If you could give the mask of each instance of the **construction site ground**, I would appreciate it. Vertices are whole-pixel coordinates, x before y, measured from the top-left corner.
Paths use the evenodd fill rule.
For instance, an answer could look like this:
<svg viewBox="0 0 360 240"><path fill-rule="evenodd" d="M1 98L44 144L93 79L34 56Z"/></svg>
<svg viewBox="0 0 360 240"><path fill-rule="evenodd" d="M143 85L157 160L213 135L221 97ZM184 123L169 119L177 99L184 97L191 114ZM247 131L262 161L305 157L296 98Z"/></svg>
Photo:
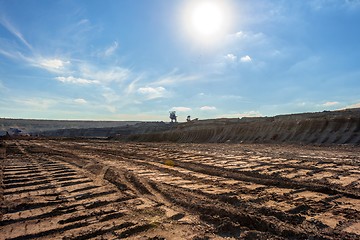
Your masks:
<svg viewBox="0 0 360 240"><path fill-rule="evenodd" d="M216 144L126 143L104 140L6 140L6 153L1 160L1 193L0 239L150 239L360 239L360 148L351 146L320 146L245 144Z"/></svg>

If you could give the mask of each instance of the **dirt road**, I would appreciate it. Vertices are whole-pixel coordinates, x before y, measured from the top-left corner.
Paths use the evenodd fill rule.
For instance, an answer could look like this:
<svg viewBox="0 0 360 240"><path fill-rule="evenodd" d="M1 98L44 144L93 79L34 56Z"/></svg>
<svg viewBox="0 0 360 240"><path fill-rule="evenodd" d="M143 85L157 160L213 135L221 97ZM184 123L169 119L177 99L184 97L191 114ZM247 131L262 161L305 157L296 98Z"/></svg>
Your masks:
<svg viewBox="0 0 360 240"><path fill-rule="evenodd" d="M128 143L96 140L71 141L38 140L7 141L7 154L5 159L1 160L2 172L0 239L165 239L360 239L360 149L355 147L322 147L279 145L213 144Z"/></svg>

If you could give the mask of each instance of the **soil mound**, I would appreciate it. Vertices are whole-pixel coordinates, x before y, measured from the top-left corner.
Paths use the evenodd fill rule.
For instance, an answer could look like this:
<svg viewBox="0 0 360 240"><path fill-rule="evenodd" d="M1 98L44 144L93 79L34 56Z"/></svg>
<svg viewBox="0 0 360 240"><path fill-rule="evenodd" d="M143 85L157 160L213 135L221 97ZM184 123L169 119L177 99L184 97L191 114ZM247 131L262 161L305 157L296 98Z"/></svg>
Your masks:
<svg viewBox="0 0 360 240"><path fill-rule="evenodd" d="M335 111L331 112L327 111L319 113L311 113L287 115L283 115L272 117L246 118L238 119L220 119L196 121L180 124L175 129L163 132L130 135L127 139L131 141L166 142L180 142L213 143L232 142L237 143L241 142L250 143L293 143L316 144L347 144L358 145L360 142L360 109L347 109L349 110Z"/></svg>

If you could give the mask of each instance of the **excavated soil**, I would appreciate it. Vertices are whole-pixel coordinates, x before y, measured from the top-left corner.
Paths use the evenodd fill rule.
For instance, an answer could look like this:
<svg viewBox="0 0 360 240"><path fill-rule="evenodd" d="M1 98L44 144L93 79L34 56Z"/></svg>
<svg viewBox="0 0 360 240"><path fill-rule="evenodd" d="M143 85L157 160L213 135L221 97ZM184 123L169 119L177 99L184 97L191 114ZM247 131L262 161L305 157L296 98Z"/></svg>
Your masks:
<svg viewBox="0 0 360 240"><path fill-rule="evenodd" d="M133 141L160 142L172 142L183 143L187 142L198 143L222 143L226 142L237 143L274 143L311 144L324 145L337 144L360 145L360 109L349 109L349 110L315 113L310 113L286 115L281 115L273 117L244 118L240 119L220 119L193 121L180 124L178 126L167 131L146 133L139 134L135 132L131 133L130 136L119 136L118 139L124 139Z"/></svg>
<svg viewBox="0 0 360 240"><path fill-rule="evenodd" d="M198 239L360 239L360 156L358 147L333 146L329 147L290 145L242 144L197 144L149 143L123 143L101 140L6 140L6 155L1 155L0 194L1 207L0 230L0 239Z"/></svg>

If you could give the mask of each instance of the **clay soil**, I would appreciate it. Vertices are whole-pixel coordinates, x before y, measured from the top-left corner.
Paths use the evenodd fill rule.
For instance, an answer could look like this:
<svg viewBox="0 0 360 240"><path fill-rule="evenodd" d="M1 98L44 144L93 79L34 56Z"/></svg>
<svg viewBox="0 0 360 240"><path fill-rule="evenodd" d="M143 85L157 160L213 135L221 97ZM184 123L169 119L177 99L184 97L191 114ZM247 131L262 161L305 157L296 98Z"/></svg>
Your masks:
<svg viewBox="0 0 360 240"><path fill-rule="evenodd" d="M6 156L1 160L0 189L1 204L0 239L191 239L360 239L360 152L358 147L333 146L329 147L290 145L240 144L185 144L163 143L124 143L102 140L7 140Z"/></svg>

